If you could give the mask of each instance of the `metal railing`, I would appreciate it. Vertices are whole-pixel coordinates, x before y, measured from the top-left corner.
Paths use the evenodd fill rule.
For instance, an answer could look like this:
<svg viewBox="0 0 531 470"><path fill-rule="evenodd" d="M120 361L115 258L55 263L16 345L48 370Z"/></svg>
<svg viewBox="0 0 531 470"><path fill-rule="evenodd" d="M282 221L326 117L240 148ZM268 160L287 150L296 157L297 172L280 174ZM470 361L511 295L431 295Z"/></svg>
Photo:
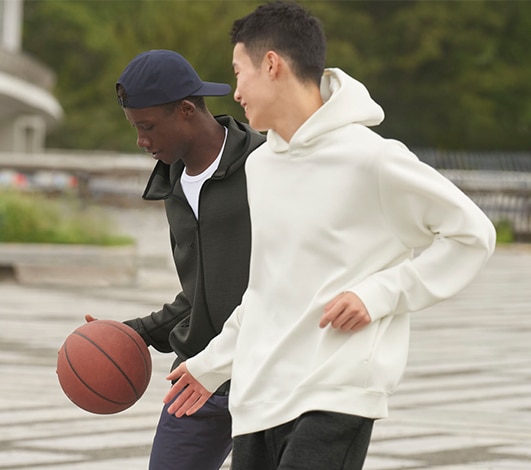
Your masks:
<svg viewBox="0 0 531 470"><path fill-rule="evenodd" d="M531 241L531 152L461 152L439 151L428 149L415 151L420 159L442 173L471 198L489 217L495 223L505 222L509 224L517 241Z"/></svg>
<svg viewBox="0 0 531 470"><path fill-rule="evenodd" d="M30 180L36 175L44 173L51 174L58 173L70 175L75 178L75 185L79 198L85 202L104 193L112 193L123 198L134 196L140 197L141 191L154 167L154 161L145 155L137 154L125 154L106 152L95 152L61 151L57 150L43 153L28 153L0 152L0 170L12 170L28 176Z"/></svg>
<svg viewBox="0 0 531 470"><path fill-rule="evenodd" d="M516 239L520 241L531 241L531 153L503 153L499 152L485 153L443 152L428 150L420 150L416 152L420 159L434 167L453 182L475 202L494 223L505 222L510 224ZM43 153L29 154L6 152L0 152L0 170L10 169L25 173L34 174L40 171L56 172L60 171L73 175L77 180L77 189L80 199L85 200L106 194L111 196L110 201L114 198L133 197L139 199L143 189L154 166L154 160L144 155L123 154L107 152L49 151Z"/></svg>

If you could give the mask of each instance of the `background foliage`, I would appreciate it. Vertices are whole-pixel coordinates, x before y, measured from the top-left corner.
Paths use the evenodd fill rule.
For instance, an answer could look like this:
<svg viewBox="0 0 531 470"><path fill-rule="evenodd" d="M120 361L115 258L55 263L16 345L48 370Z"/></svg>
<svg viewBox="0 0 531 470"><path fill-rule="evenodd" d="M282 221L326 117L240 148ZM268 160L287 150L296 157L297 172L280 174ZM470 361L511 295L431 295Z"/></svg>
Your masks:
<svg viewBox="0 0 531 470"><path fill-rule="evenodd" d="M119 234L113 221L100 210L94 207L80 211L79 202L63 198L61 200L46 197L41 194L31 193L25 193L18 191L0 190L0 243L40 243L63 244L82 244L107 246L128 245L135 242L131 237Z"/></svg>
<svg viewBox="0 0 531 470"><path fill-rule="evenodd" d="M531 51L529 39L531 28L531 3L525 0L393 1L315 1L299 1L322 20L328 37L328 66L340 67L366 84L374 98L383 106L387 116L378 131L385 136L400 139L412 147L432 147L444 149L472 149L529 150L531 146ZM247 14L262 2L228 0L25 0L24 50L56 71L58 80L55 93L67 113L63 125L47 140L48 147L136 151L134 131L129 128L115 99L114 84L123 69L136 54L149 49L165 48L178 51L192 63L203 79L235 84L231 67L232 47L229 41L229 33L233 20ZM227 113L244 120L240 107L229 97L208 99L209 108L215 114Z"/></svg>

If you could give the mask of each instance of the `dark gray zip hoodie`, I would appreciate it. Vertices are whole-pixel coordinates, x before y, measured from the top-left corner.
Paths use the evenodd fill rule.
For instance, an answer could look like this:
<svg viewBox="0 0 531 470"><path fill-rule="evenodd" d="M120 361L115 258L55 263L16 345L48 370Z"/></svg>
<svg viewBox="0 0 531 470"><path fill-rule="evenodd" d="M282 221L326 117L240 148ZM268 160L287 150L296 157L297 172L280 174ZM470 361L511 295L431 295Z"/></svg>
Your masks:
<svg viewBox="0 0 531 470"><path fill-rule="evenodd" d="M223 154L218 168L211 178L204 183L199 198L200 216L197 220L181 188L180 177L185 168L181 160L171 165L157 162L142 198L148 200L164 200L170 231L171 246L182 289L173 302L163 305L162 309L146 317L124 322L141 334L147 344L162 352L175 352L178 357L173 366L197 354L220 332L225 321L240 302L248 282L251 235L246 182L244 166L248 155L266 139L261 134L228 116L217 116L217 121L229 129Z"/></svg>

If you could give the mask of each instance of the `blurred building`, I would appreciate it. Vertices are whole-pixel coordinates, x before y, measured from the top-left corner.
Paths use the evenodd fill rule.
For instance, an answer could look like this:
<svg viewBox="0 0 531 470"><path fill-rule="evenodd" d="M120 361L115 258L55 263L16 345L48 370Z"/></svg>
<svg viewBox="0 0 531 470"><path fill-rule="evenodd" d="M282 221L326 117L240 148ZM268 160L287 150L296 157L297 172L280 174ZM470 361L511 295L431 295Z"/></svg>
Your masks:
<svg viewBox="0 0 531 470"><path fill-rule="evenodd" d="M63 111L57 99L53 96L52 91L55 81L55 75L50 69L35 59L22 52L23 0L0 0L0 152L41 152L44 148L46 134L59 123L63 115Z"/></svg>

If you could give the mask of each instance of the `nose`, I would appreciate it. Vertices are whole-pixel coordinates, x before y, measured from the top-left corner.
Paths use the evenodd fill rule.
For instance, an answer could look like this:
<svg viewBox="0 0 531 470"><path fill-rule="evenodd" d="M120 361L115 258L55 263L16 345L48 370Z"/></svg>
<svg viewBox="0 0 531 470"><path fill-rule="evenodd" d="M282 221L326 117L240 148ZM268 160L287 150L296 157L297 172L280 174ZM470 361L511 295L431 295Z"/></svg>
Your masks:
<svg viewBox="0 0 531 470"><path fill-rule="evenodd" d="M150 143L148 138L140 134L142 133L138 132L137 139L137 146L142 149L147 148L150 146Z"/></svg>
<svg viewBox="0 0 531 470"><path fill-rule="evenodd" d="M237 87L236 88L234 92L233 97L233 98L236 102L240 102L241 100L241 96Z"/></svg>

